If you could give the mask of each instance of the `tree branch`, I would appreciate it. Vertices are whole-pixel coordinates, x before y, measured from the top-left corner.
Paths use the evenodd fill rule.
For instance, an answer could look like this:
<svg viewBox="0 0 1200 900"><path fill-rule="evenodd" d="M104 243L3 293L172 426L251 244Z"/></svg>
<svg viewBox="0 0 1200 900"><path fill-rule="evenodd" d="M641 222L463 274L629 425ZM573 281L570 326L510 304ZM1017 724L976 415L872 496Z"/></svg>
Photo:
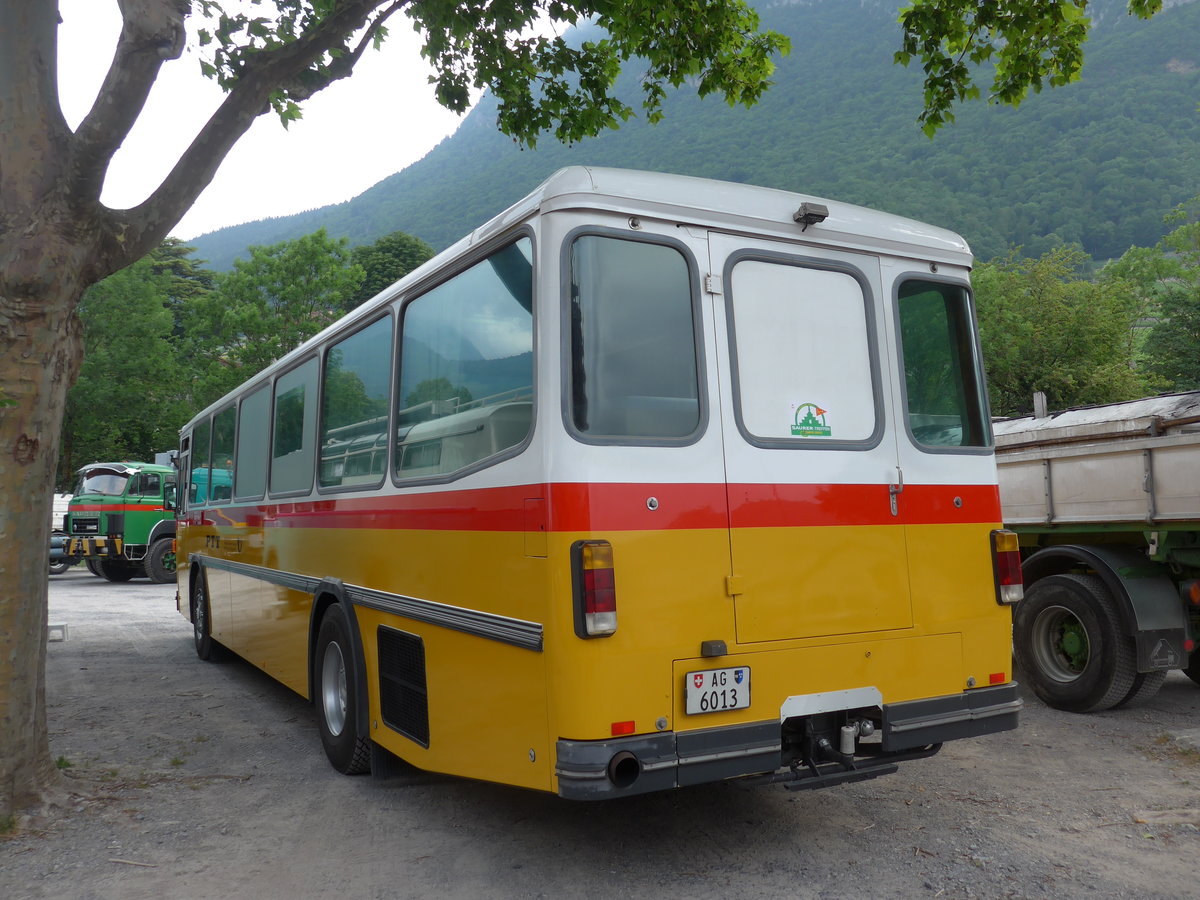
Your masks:
<svg viewBox="0 0 1200 900"><path fill-rule="evenodd" d="M0 0L0 105L0 195L0 235L7 229L12 218L19 226L57 181L60 168L65 162L66 139L69 131L58 101L57 72L57 5L48 2L30 3L25 0Z"/></svg>
<svg viewBox="0 0 1200 900"><path fill-rule="evenodd" d="M186 40L185 21L190 9L189 0L118 0L124 21L114 57L92 107L76 131L74 146L75 168L75 196L81 199L98 200L108 165L138 119L164 62L179 58Z"/></svg>
<svg viewBox="0 0 1200 900"><path fill-rule="evenodd" d="M253 53L225 100L205 124L160 185L142 204L129 210L106 210L106 235L95 275L102 277L146 253L167 234L209 184L226 155L260 115L268 111L272 94L282 89L297 99L304 99L335 80L348 76L369 42L388 17L404 7L410 0L396 0L372 20L371 15L382 4L377 0L354 0L341 5L327 18L296 42ZM312 72L314 64L334 50L340 50L348 63L339 65L336 58L323 75ZM346 42L366 25L367 32L353 51L346 49Z"/></svg>

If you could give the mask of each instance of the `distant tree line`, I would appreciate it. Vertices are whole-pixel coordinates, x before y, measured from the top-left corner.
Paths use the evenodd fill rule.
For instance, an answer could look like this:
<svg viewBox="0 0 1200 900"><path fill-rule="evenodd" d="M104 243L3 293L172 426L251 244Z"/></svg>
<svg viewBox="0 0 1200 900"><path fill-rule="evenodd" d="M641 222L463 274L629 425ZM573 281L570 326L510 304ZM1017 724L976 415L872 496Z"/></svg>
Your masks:
<svg viewBox="0 0 1200 900"><path fill-rule="evenodd" d="M1200 200L1198 196L1166 216L1171 231L1155 248L1134 247L1097 270L1092 260L1076 246L1064 244L1033 260L1014 253L978 266L972 275L993 415L1002 416L1031 414L1034 391L1045 392L1051 410L1126 400L1161 392L1200 389Z"/></svg>
<svg viewBox="0 0 1200 900"><path fill-rule="evenodd" d="M350 248L346 239L330 239L324 230L267 247L250 247L248 260L238 260L231 271L216 273L191 258L192 248L171 237L138 262L88 289L78 309L84 332L85 357L78 380L68 395L56 482L60 489L70 486L75 470L92 461L144 460L177 446L179 429L194 414L433 256L433 250L424 242L402 232L389 233L372 244Z"/></svg>
<svg viewBox="0 0 1200 900"><path fill-rule="evenodd" d="M79 466L98 460L144 459L176 445L179 428L196 413L433 255L427 244L399 231L370 244L352 248L321 230L298 239L250 249L250 260L238 260L230 273L213 273L189 257L191 247L170 238L145 258L89 289L80 306L87 352L81 374L68 399L58 483L65 487ZM1015 252L976 266L973 281L992 411L997 417L1030 414L1034 391L1045 391L1051 409L1124 400L1164 391L1200 389L1200 200L1199 196L1166 217L1173 229L1155 248L1135 247L1100 268L1077 245L1062 245L1031 259Z"/></svg>

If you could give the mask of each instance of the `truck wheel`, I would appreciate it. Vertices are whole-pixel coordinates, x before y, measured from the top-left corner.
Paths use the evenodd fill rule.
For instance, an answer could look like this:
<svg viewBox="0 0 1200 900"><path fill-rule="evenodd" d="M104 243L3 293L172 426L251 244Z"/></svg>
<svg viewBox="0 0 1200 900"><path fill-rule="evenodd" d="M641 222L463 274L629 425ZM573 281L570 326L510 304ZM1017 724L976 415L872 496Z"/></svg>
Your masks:
<svg viewBox="0 0 1200 900"><path fill-rule="evenodd" d="M103 577L103 573L101 569L101 561L95 558L85 558L85 564L88 570L94 575L98 577Z"/></svg>
<svg viewBox="0 0 1200 900"><path fill-rule="evenodd" d="M166 538L157 540L151 547L144 564L147 576L154 583L167 583L176 581L176 557L172 539Z"/></svg>
<svg viewBox="0 0 1200 900"><path fill-rule="evenodd" d="M1015 611L1014 638L1017 661L1035 694L1051 707L1074 712L1090 712L1111 708L1132 695L1137 674L1133 641L1122 632L1114 599L1098 576L1065 574L1049 576L1034 583Z"/></svg>
<svg viewBox="0 0 1200 900"><path fill-rule="evenodd" d="M60 575L67 571L74 562L68 558L64 557L56 561L49 562L49 575Z"/></svg>
<svg viewBox="0 0 1200 900"><path fill-rule="evenodd" d="M321 624L315 649L314 665L315 683L314 697L321 740L330 763L340 772L349 775L365 773L370 770L370 740L358 733L357 714L357 673L352 652L348 626L340 607L334 605L327 610Z"/></svg>
<svg viewBox="0 0 1200 900"><path fill-rule="evenodd" d="M106 559L99 561L100 575L111 582L127 582L140 573L139 567L133 566L126 562L119 560L110 560Z"/></svg>
<svg viewBox="0 0 1200 900"><path fill-rule="evenodd" d="M1128 695L1113 708L1119 708L1138 705L1149 700L1155 696L1166 680L1167 670L1157 670L1152 672L1138 673Z"/></svg>
<svg viewBox="0 0 1200 900"><path fill-rule="evenodd" d="M1200 649L1192 652L1189 656L1188 666L1183 670L1187 677L1200 686Z"/></svg>

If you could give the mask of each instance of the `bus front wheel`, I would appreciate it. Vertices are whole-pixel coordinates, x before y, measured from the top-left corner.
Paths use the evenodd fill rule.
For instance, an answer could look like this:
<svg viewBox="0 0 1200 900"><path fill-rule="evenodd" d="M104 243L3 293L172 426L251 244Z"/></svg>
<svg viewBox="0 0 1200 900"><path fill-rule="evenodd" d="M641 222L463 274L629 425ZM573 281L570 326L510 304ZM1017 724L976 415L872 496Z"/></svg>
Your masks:
<svg viewBox="0 0 1200 900"><path fill-rule="evenodd" d="M211 635L211 607L208 597L206 578L203 570L197 570L191 580L191 592L190 610L194 636L194 644L197 655L201 660L218 661L221 655L221 646Z"/></svg>
<svg viewBox="0 0 1200 900"><path fill-rule="evenodd" d="M320 735L327 757L335 769L347 775L366 773L370 768L370 741L358 732L357 697L358 674L354 665L348 626L343 612L336 604L326 612L319 629L315 652L315 697Z"/></svg>

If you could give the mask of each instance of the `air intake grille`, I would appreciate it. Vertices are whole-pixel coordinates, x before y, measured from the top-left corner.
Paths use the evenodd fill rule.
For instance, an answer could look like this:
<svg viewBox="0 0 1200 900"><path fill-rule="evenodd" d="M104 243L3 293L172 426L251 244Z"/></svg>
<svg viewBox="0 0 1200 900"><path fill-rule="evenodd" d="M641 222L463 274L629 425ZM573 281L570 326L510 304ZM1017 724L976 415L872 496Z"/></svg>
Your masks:
<svg viewBox="0 0 1200 900"><path fill-rule="evenodd" d="M385 724L424 746L429 747L429 725L424 646L420 637L381 626L377 632L379 662L381 711Z"/></svg>

